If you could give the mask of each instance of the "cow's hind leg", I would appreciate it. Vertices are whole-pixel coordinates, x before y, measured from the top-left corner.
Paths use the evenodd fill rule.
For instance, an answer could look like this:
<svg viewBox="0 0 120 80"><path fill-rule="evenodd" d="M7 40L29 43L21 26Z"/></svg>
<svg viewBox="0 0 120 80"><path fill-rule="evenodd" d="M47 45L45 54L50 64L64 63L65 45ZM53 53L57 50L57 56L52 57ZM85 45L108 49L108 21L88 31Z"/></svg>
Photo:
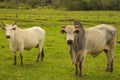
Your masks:
<svg viewBox="0 0 120 80"><path fill-rule="evenodd" d="M114 56L114 52L111 48L110 50L104 50L106 54L107 58L107 66L106 71L108 72L112 72L113 70L113 64Z"/></svg>
<svg viewBox="0 0 120 80"><path fill-rule="evenodd" d="M36 62L38 62L40 58L39 46L38 49L38 54Z"/></svg>
<svg viewBox="0 0 120 80"><path fill-rule="evenodd" d="M113 66L114 56L114 52L115 51L111 50L108 52L110 59L109 70L107 71L112 72L113 70Z"/></svg>
<svg viewBox="0 0 120 80"><path fill-rule="evenodd" d="M38 60L43 61L44 57L44 49L42 47L42 51L38 53L37 59L36 62L40 61Z"/></svg>
<svg viewBox="0 0 120 80"><path fill-rule="evenodd" d="M40 61L43 61L44 59L44 50L43 47L40 55L41 56Z"/></svg>
<svg viewBox="0 0 120 80"><path fill-rule="evenodd" d="M106 71L111 72L113 71L113 67L114 55L114 50L116 45L117 37L117 32L116 31L112 31L110 32L109 30L110 35L109 33L109 38L107 42L107 45L108 49L109 50L105 51L107 58L108 62Z"/></svg>
<svg viewBox="0 0 120 80"><path fill-rule="evenodd" d="M38 50L38 54L36 62L40 61L38 60L43 61L44 57L44 51L43 46L43 42L39 44Z"/></svg>
<svg viewBox="0 0 120 80"><path fill-rule="evenodd" d="M108 50L106 48L104 51L106 55L107 59L107 66L105 70L105 71L109 71L109 67L110 61L108 53Z"/></svg>

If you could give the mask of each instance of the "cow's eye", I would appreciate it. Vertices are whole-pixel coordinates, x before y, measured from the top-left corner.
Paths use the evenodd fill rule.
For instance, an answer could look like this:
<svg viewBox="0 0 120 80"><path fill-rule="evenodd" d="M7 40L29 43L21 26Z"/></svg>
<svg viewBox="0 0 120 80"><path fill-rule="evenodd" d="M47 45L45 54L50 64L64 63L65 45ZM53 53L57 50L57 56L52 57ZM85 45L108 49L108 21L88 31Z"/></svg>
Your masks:
<svg viewBox="0 0 120 80"><path fill-rule="evenodd" d="M76 30L73 32L78 34L80 31L78 30Z"/></svg>
<svg viewBox="0 0 120 80"><path fill-rule="evenodd" d="M11 30L16 30L16 28L12 28Z"/></svg>
<svg viewBox="0 0 120 80"><path fill-rule="evenodd" d="M61 30L62 35L63 34L67 32L65 30Z"/></svg>

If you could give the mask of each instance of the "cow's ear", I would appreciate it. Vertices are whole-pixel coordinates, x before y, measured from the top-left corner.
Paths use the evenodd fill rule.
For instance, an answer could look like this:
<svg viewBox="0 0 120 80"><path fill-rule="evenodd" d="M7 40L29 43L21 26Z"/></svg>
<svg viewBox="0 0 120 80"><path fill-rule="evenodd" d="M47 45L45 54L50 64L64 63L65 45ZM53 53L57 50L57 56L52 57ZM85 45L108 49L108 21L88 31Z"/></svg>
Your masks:
<svg viewBox="0 0 120 80"><path fill-rule="evenodd" d="M59 31L63 34L67 32L64 30Z"/></svg>
<svg viewBox="0 0 120 80"><path fill-rule="evenodd" d="M3 30L6 30L5 27L2 27Z"/></svg>
<svg viewBox="0 0 120 80"><path fill-rule="evenodd" d="M81 32L79 30L75 30L74 33L78 33L77 34Z"/></svg>
<svg viewBox="0 0 120 80"><path fill-rule="evenodd" d="M14 28L10 29L12 30L16 30L15 26Z"/></svg>

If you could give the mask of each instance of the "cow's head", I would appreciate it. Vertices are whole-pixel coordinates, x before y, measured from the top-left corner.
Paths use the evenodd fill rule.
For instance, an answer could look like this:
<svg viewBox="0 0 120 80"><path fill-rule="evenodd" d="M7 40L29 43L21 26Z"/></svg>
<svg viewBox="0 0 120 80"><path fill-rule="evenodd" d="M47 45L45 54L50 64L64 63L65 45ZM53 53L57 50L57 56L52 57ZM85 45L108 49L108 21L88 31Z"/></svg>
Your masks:
<svg viewBox="0 0 120 80"><path fill-rule="evenodd" d="M6 34L6 38L9 38L7 39L11 38L12 32L16 30L17 26L16 25L18 17L18 14L16 14L16 19L14 23L12 24L6 24L1 20L2 25L3 23L2 29L5 30Z"/></svg>
<svg viewBox="0 0 120 80"><path fill-rule="evenodd" d="M6 38L9 38L7 39L11 38L12 32L16 30L17 26L16 27L16 22L13 24L5 24L1 19L2 25L3 23L2 29L5 30L6 34Z"/></svg>
<svg viewBox="0 0 120 80"><path fill-rule="evenodd" d="M62 26L63 30L61 30L61 33L65 33L66 35L66 39L68 46L69 44L70 50L71 60L72 64L77 64L78 59L77 58L77 51L78 53L80 48L81 49L83 47L85 39L85 35L84 30L81 23L79 21L75 20L73 24L73 25Z"/></svg>
<svg viewBox="0 0 120 80"><path fill-rule="evenodd" d="M66 33L66 40L68 45L70 45L74 43L74 38L75 34L79 34L80 33L79 26L77 25L66 25L68 26L63 26L61 27L65 29L61 30L61 33Z"/></svg>

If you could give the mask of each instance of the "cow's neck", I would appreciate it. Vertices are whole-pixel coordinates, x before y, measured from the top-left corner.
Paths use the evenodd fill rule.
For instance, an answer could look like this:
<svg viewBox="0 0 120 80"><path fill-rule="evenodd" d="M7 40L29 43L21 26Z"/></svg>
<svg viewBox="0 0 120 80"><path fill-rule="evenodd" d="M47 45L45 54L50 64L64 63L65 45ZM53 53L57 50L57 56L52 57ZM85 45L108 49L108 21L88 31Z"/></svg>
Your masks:
<svg viewBox="0 0 120 80"><path fill-rule="evenodd" d="M79 52L79 51L84 49L85 47L85 35L84 31L79 34L76 34L74 38L74 49L76 53Z"/></svg>

